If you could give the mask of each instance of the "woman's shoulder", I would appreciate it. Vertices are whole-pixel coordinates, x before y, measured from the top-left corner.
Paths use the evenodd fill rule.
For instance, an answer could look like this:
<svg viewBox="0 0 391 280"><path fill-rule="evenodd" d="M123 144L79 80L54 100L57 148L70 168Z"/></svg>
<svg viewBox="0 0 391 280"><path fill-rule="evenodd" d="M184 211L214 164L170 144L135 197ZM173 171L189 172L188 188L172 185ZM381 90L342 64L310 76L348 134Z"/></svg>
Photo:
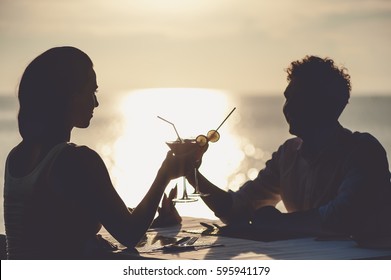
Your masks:
<svg viewBox="0 0 391 280"><path fill-rule="evenodd" d="M73 185L71 189L80 191L91 185L96 185L100 182L105 181L109 175L105 164L99 154L90 147L83 145L77 145L69 143L66 149L61 153L52 167L52 171L50 174L50 179L54 184L68 188Z"/></svg>
<svg viewBox="0 0 391 280"><path fill-rule="evenodd" d="M85 145L78 145L74 143L67 143L67 146L63 153L62 153L64 157L68 158L72 158L74 160L82 160L80 161L91 159L95 159L100 158L99 154L93 149Z"/></svg>
<svg viewBox="0 0 391 280"><path fill-rule="evenodd" d="M102 159L98 153L93 149L85 145L79 145L72 143L67 143L66 149L63 150L61 154L60 154L56 163L57 167L64 170L75 171L81 171L92 170L100 168L105 168L105 164L104 164Z"/></svg>

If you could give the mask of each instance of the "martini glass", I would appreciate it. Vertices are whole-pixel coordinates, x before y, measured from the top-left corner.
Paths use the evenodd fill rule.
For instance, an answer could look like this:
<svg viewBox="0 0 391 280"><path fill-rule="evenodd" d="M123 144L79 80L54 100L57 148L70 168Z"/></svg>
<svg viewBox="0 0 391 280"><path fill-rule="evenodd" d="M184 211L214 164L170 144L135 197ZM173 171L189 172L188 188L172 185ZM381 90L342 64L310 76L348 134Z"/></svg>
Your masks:
<svg viewBox="0 0 391 280"><path fill-rule="evenodd" d="M236 107L231 110L231 111L218 127L214 130L210 130L207 134L207 136L203 135L199 135L196 139L182 139L179 135L175 125L171 122L159 116L158 118L172 125L178 137L176 141L171 141L166 143L175 155L182 155L188 153L196 153L199 148L205 146L209 142L215 143L220 139L220 135L218 130L224 123L228 118L234 111ZM181 198L176 198L172 201L179 202L192 202L198 200L194 197L201 196L207 196L207 194L202 194L199 190L197 171L197 167L194 168L195 189L193 193L189 195L187 192L186 182L186 178L187 177L183 176L183 194ZM201 159L202 154L200 154Z"/></svg>
<svg viewBox="0 0 391 280"><path fill-rule="evenodd" d="M172 125L174 129L177 136L177 140L175 141L170 141L166 142L166 143L173 152L175 155L179 155L187 153L194 151L198 147L197 143L195 139L182 139L179 135L178 131L173 123L159 116L158 117L158 118ZM181 198L174 198L173 201L176 202L180 202L184 203L189 202L194 202L198 200L199 199L189 197L187 191L186 181L186 177L184 175L183 178L183 193Z"/></svg>
<svg viewBox="0 0 391 280"><path fill-rule="evenodd" d="M197 149L198 149L198 145L195 139L177 139L179 140L166 142L166 143L175 155L179 155L194 152L196 148ZM191 197L188 194L187 189L186 178L187 177L183 176L183 192L182 197L173 199L174 202L193 202L198 200L197 198Z"/></svg>

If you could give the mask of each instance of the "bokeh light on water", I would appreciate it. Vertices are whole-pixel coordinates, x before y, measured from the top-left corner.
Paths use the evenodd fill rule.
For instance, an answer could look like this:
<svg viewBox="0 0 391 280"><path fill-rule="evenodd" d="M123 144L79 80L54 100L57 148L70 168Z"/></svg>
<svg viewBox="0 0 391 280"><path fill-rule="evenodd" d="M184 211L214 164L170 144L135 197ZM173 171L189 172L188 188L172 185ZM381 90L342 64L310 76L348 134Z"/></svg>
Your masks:
<svg viewBox="0 0 391 280"><path fill-rule="evenodd" d="M111 147L102 147L102 154L111 153L112 162L109 167L112 178L117 190L128 205L135 206L142 198L151 184L168 150L167 141L176 140L177 136L172 126L156 117L160 116L174 123L180 136L184 138L193 138L200 134L206 134L209 130L214 129L219 125L235 105L228 97L227 92L205 89L181 88L150 89L136 90L124 94L120 104L120 111L122 119L121 131ZM217 143L211 143L207 152L204 156L201 170L212 182L223 188L228 187L228 179L237 169L244 155L240 147L240 140L231 128L239 121L239 114L233 113L219 130L221 137ZM182 214L210 217L211 213L201 201L192 204L182 205L177 204L177 207ZM181 194L182 180L177 180L172 182L167 191L177 183ZM189 186L189 192L193 192L193 188Z"/></svg>

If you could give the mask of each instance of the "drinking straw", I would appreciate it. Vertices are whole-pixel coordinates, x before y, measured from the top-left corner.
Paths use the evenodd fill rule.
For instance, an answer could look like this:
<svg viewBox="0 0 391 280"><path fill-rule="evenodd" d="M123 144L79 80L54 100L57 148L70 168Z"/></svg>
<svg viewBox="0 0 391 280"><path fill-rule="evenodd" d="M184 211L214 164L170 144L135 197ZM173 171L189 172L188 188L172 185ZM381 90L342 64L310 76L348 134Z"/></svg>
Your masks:
<svg viewBox="0 0 391 280"><path fill-rule="evenodd" d="M224 123L228 118L234 111L236 108L237 107L234 107L224 120L222 122L215 131L217 132L218 130Z"/></svg>
<svg viewBox="0 0 391 280"><path fill-rule="evenodd" d="M171 122L159 116L157 116L158 118L172 125L177 135L181 142L183 142L182 138L180 137L176 128L175 125Z"/></svg>

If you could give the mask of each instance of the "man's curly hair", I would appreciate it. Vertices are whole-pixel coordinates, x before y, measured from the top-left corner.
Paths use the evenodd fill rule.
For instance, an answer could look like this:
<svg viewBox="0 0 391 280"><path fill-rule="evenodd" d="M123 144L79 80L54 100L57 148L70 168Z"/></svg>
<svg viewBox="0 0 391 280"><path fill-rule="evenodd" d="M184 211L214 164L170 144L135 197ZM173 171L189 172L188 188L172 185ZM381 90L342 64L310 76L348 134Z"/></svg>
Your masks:
<svg viewBox="0 0 391 280"><path fill-rule="evenodd" d="M286 68L288 82L295 80L299 81L304 84L305 88L321 101L325 103L325 106L329 105L334 107L338 115L340 115L348 102L350 95L351 88L350 77L345 67L337 67L332 59L328 58L322 58L315 56L306 56L301 60L293 61L287 69Z"/></svg>

